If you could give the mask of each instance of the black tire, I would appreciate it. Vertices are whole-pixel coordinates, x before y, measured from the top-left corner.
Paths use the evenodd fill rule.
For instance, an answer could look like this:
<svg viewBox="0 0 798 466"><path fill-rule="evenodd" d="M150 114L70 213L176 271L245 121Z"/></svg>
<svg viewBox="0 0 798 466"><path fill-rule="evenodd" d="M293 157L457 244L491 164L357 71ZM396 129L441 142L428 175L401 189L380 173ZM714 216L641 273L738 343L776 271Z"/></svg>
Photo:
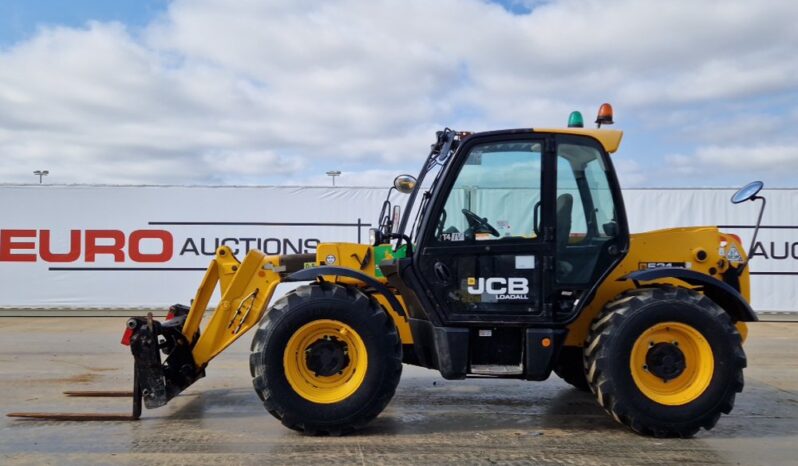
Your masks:
<svg viewBox="0 0 798 466"><path fill-rule="evenodd" d="M364 426L382 411L394 395L402 370L402 347L395 324L379 304L358 289L326 283L302 286L288 293L271 307L263 319L253 339L250 358L250 366L254 388L267 410L287 427L311 435L342 435ZM284 351L291 336L306 323L328 319L342 322L355 330L365 344L368 364L365 377L354 393L336 403L316 403L304 398L294 390L286 377L283 360Z"/></svg>
<svg viewBox="0 0 798 466"><path fill-rule="evenodd" d="M727 313L714 302L702 294L679 287L663 286L633 290L622 294L602 311L592 324L590 334L584 351L588 382L600 405L619 422L642 434L658 437L692 437L702 428L709 430L714 427L721 415L730 413L734 404L735 394L743 390L743 369L746 365L746 358L739 333ZM707 386L693 400L677 406L662 404L646 396L637 385L632 375L631 360L632 348L640 335L654 326L667 322L677 322L691 327L702 335L711 349L714 368Z"/></svg>
<svg viewBox="0 0 798 466"><path fill-rule="evenodd" d="M587 392L590 391L586 375L586 370L584 364L584 360L583 347L564 346L560 351L558 362L554 370L556 374L566 382L578 390Z"/></svg>

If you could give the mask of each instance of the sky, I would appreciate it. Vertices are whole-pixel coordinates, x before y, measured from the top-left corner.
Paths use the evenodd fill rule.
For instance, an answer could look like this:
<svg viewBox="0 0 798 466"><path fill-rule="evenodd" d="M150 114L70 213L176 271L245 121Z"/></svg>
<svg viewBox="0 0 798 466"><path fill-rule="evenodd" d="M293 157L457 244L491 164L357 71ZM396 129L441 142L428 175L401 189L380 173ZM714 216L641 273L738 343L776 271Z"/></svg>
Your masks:
<svg viewBox="0 0 798 466"><path fill-rule="evenodd" d="M439 128L475 131L524 127L565 127L570 111L579 110L590 123L601 103L610 102L615 110L615 128L625 130L623 146L613 157L623 187L734 187L759 178L770 187L798 187L798 8L794 0L741 1L533 0L332 0L328 1L214 0L0 0L0 183L38 183L33 170L49 170L47 184L330 185L326 170L343 171L336 183L343 186L387 186L398 173L417 173Z"/></svg>

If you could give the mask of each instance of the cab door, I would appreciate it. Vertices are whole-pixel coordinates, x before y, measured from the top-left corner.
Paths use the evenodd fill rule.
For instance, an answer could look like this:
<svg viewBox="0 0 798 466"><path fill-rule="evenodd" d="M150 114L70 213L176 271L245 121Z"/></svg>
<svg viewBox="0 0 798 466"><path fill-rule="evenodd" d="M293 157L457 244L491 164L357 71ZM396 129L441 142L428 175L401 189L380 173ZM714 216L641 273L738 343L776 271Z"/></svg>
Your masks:
<svg viewBox="0 0 798 466"><path fill-rule="evenodd" d="M570 135L557 135L556 162L556 244L554 282L554 290L558 293L560 302L558 308L562 310L559 320L566 321L580 310L576 303L581 301L586 292L600 283L601 279L619 263L628 249L629 236L622 197L609 156L598 142L592 139Z"/></svg>
<svg viewBox="0 0 798 466"><path fill-rule="evenodd" d="M433 198L431 208L421 232L423 238L416 253L417 273L442 320L447 323L508 322L537 322L550 320L550 295L555 247L554 224L555 162L554 139L537 136L531 133L482 136L465 141L443 177L444 183Z"/></svg>

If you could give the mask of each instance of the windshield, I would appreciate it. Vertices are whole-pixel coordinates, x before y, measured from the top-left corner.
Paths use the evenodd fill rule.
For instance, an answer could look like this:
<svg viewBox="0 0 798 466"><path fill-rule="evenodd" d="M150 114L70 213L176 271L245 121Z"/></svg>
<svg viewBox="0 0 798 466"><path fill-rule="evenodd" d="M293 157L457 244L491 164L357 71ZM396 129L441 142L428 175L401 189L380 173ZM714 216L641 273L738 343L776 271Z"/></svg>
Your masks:
<svg viewBox="0 0 798 466"><path fill-rule="evenodd" d="M436 164L427 171L427 175L432 178L431 182L424 183L424 185L419 188L423 191L421 195L421 201L416 209L412 209L413 206L407 205L408 215L413 215L414 220L410 231L412 240L416 241L419 235L420 221L427 208L430 197L437 187L443 167L441 164Z"/></svg>
<svg viewBox="0 0 798 466"><path fill-rule="evenodd" d="M416 186L408 199L398 231L399 235L404 235L410 218L414 219L410 232L414 241L418 234L418 230L432 192L436 189L442 171L441 167L445 166L460 140L467 133L458 133L448 128L437 133L437 141L433 145L425 163L418 177ZM416 209L416 198L421 194L421 199ZM397 249L402 243L402 238L396 243ZM428 179L432 179L431 184Z"/></svg>
<svg viewBox="0 0 798 466"><path fill-rule="evenodd" d="M499 237L534 237L533 212L540 199L540 187L542 148L540 141L525 141L509 142L503 141L481 144L473 147L459 172L437 221L435 237L437 241L442 241L444 237L449 238L484 240ZM476 217L491 225L494 229L477 227L474 223Z"/></svg>

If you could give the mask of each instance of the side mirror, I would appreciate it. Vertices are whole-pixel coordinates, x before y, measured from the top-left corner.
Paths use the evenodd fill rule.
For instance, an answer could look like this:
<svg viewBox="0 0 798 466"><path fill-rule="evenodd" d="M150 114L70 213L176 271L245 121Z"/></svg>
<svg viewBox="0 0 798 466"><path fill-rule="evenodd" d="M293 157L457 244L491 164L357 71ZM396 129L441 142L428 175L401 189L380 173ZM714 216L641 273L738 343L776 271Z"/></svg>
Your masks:
<svg viewBox="0 0 798 466"><path fill-rule="evenodd" d="M395 189L399 192L404 194L408 194L412 192L416 185L416 178L410 175L400 175L395 178L393 185Z"/></svg>
<svg viewBox="0 0 798 466"><path fill-rule="evenodd" d="M754 181L739 189L732 197L731 200L732 203L737 204L750 200L754 199L764 186L763 182L759 181Z"/></svg>
<svg viewBox="0 0 798 466"><path fill-rule="evenodd" d="M754 181L739 189L731 198L731 203L738 204L747 201L761 200L762 203L756 223L748 252L750 254L756 244L756 240L766 205L766 199L763 197L758 195L764 185L762 181ZM739 269L739 273L743 273L742 272L751 260L751 256L748 256L744 264Z"/></svg>

